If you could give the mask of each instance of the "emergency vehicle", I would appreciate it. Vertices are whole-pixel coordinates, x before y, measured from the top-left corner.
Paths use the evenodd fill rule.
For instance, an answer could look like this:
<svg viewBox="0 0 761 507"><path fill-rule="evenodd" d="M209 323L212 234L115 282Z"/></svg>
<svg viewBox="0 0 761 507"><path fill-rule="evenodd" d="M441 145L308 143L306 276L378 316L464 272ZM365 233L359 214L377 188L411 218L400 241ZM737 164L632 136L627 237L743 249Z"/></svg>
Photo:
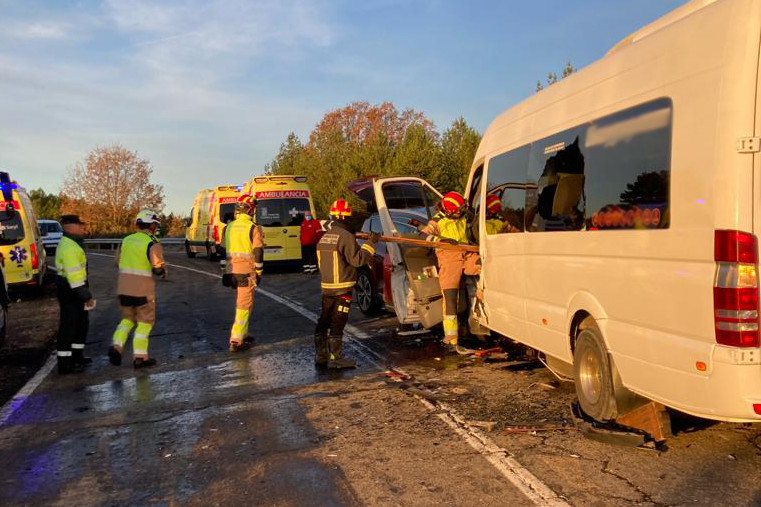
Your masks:
<svg viewBox="0 0 761 507"><path fill-rule="evenodd" d="M4 272L8 286L12 288L30 287L41 288L46 271L46 255L33 206L25 189L16 182L10 180L8 172L0 172L0 251L3 255L5 260Z"/></svg>
<svg viewBox="0 0 761 507"><path fill-rule="evenodd" d="M256 223L262 227L264 234L264 261L290 261L301 260L300 226L306 212L311 212L314 217L314 207L306 176L282 175L271 175L269 176L255 176L243 189L243 193L249 193L257 198Z"/></svg>
<svg viewBox="0 0 761 507"><path fill-rule="evenodd" d="M470 231L478 244L484 267L479 281L482 305L473 315L487 329L532 347L560 377L574 381L581 408L596 420L612 420L650 399L690 414L716 420L761 422L761 334L759 330L759 237L761 227L761 0L692 0L622 40L600 60L541 91L498 116L487 129L476 153L465 193L474 213ZM435 287L423 269L434 260L420 250L388 244L394 266L391 281L398 318L432 322L439 321ZM389 211L403 202L394 193L403 182L416 188L416 201L426 207L435 190L419 178L375 179L374 192L384 234L399 234ZM513 226L487 235L484 201L489 194L500 196L502 220Z"/></svg>
<svg viewBox="0 0 761 507"><path fill-rule="evenodd" d="M235 206L242 187L234 185L222 185L214 188L201 190L195 198L191 212L190 223L186 230L185 248L188 257L195 257L199 252L211 260L224 257L223 232L227 222L234 219Z"/></svg>

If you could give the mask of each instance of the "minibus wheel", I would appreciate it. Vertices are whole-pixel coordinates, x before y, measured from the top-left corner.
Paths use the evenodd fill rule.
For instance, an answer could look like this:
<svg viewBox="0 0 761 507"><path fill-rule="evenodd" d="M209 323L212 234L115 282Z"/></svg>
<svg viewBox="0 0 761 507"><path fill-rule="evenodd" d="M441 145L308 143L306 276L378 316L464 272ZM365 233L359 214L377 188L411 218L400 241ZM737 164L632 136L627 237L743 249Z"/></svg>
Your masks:
<svg viewBox="0 0 761 507"><path fill-rule="evenodd" d="M608 421L615 417L617 413L613 382L609 355L600 331L593 325L581 329L576 338L574 354L574 380L579 403L583 411L589 416L598 421Z"/></svg>
<svg viewBox="0 0 761 507"><path fill-rule="evenodd" d="M188 258L195 258L196 254L195 252L191 251L190 246L188 242L186 242L185 245L186 254Z"/></svg>

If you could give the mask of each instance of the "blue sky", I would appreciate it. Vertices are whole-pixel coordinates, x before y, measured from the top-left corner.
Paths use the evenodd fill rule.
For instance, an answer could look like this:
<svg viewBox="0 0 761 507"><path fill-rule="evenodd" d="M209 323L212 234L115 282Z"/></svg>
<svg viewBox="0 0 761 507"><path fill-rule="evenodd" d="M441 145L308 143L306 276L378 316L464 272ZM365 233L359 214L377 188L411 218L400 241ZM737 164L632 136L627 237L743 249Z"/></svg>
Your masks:
<svg viewBox="0 0 761 507"><path fill-rule="evenodd" d="M0 0L0 164L26 187L58 192L66 171L95 146L118 142L152 161L155 181L165 186L168 211L187 212L198 189L218 184L239 183L261 172L291 130L304 139L325 113L355 101L392 102L400 109L411 107L425 113L442 132L460 114L481 133L496 115L533 93L537 81L570 60L580 68L600 58L617 40L682 4L684 0L469 1L441 0L249 0L123 0L82 1Z"/></svg>

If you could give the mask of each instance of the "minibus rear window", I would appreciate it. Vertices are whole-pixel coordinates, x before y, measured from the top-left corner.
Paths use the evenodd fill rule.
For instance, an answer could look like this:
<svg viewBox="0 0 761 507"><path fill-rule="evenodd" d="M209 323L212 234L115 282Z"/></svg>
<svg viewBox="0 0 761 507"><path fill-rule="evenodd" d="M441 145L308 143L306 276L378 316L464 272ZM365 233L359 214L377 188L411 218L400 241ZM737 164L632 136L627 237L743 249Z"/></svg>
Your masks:
<svg viewBox="0 0 761 507"><path fill-rule="evenodd" d="M17 212L0 211L0 245L7 245L14 244L20 241L24 238L24 228L21 214Z"/></svg>

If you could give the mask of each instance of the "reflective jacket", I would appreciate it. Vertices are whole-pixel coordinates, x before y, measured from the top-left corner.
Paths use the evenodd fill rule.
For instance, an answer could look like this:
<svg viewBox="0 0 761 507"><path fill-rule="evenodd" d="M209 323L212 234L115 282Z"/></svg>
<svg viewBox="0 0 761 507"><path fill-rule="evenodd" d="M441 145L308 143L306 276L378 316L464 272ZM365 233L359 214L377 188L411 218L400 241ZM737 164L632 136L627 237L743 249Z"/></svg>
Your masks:
<svg viewBox="0 0 761 507"><path fill-rule="evenodd" d="M487 234L498 234L502 232L505 228L505 222L497 218L486 219L485 226L486 224L486 230Z"/></svg>
<svg viewBox="0 0 761 507"><path fill-rule="evenodd" d="M225 231L225 240L229 272L237 274L248 274L263 270L263 233L261 227L254 222L252 217L243 213L239 213L235 220L229 223Z"/></svg>
<svg viewBox="0 0 761 507"><path fill-rule="evenodd" d="M464 216L454 219L441 215L437 213L421 231L428 236L425 238L429 241L439 241L443 238L450 239L465 244L469 243L467 236L467 218Z"/></svg>
<svg viewBox="0 0 761 507"><path fill-rule="evenodd" d="M334 221L322 237L317 245L317 254L321 277L321 287L323 294L333 295L350 293L357 280L357 268L370 263L375 252L375 248L367 242L360 247L357 243L354 234L348 230L344 224L339 221Z"/></svg>
<svg viewBox="0 0 761 507"><path fill-rule="evenodd" d="M72 237L64 233L56 250L55 261L57 273L58 292L59 297L70 298L76 298L86 302L93 298L88 285L87 263L85 252L80 244L81 240Z"/></svg>
<svg viewBox="0 0 761 507"><path fill-rule="evenodd" d="M157 238L144 231L138 231L124 238L117 252L116 259L119 270L119 276L117 290L117 294L138 297L147 297L155 295L155 282L153 276L163 274L164 268L163 250Z"/></svg>

